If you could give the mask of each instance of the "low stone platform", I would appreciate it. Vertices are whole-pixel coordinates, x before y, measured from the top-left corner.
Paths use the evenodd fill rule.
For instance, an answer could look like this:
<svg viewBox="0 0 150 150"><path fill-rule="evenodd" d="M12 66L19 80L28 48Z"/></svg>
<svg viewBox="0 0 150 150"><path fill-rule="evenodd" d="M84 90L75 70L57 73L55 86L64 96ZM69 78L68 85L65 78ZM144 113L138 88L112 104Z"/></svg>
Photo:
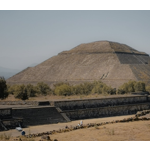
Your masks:
<svg viewBox="0 0 150 150"><path fill-rule="evenodd" d="M146 110L150 109L150 97L146 95L132 95L130 96L111 96L104 98L87 99L69 100L51 101L53 100L39 101L23 101L11 102L9 106L7 102L0 105L0 110L7 109L11 109L11 115L12 117L16 117L23 118L23 122L24 126L42 125L47 124L59 123L64 122L68 122L72 120L95 118L105 117L116 116L124 115L135 114L139 111Z"/></svg>
<svg viewBox="0 0 150 150"><path fill-rule="evenodd" d="M62 116L57 110L55 107L49 106L39 106L37 107L34 106L30 107L23 107L13 108L12 111L12 115L15 117L20 117L24 118L24 126L34 125L49 124L61 122L66 122L66 121Z"/></svg>

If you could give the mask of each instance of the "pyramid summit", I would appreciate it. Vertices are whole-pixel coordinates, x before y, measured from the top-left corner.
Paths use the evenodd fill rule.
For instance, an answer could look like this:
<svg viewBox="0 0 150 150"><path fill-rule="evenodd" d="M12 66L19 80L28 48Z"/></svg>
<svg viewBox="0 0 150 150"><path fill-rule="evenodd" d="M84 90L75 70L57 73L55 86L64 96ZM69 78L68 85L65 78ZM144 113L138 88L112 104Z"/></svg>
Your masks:
<svg viewBox="0 0 150 150"><path fill-rule="evenodd" d="M118 42L102 41L96 41L98 42L94 42L83 44L81 44L72 49L68 51L62 52L63 53L109 53L116 52L127 53L142 54L147 54L143 52L140 52L124 44L116 43Z"/></svg>
<svg viewBox="0 0 150 150"><path fill-rule="evenodd" d="M50 85L60 82L68 82L72 84L76 84L88 81L88 82L96 80L100 80L105 83L114 87L118 87L124 83L130 80L142 81L149 82L150 78L150 58L148 54L139 51L127 45L109 41L98 41L94 42L82 44L75 47L68 51L64 51L55 56L52 57L38 65L34 67L30 67L24 70L19 73L8 79L7 78L7 83L12 84L20 84L24 83L24 84L28 83L35 84L42 81Z"/></svg>

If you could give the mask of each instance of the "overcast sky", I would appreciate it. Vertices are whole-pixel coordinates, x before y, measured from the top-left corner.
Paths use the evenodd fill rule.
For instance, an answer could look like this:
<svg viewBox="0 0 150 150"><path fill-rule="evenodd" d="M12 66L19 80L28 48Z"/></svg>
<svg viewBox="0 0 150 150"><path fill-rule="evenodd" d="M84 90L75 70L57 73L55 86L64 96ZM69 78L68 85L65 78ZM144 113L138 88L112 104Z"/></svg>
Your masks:
<svg viewBox="0 0 150 150"><path fill-rule="evenodd" d="M150 10L137 11L133 11L125 10L127 11L119 10L115 11L115 10L110 11L104 10L59 10L47 10L43 11L39 10L35 11L14 10L0 10L0 66L3 67L15 69L23 69L35 63L40 63L64 50L69 50L74 47L82 43L86 43L96 41L107 40L121 43L126 44L140 51L143 51L150 54Z"/></svg>

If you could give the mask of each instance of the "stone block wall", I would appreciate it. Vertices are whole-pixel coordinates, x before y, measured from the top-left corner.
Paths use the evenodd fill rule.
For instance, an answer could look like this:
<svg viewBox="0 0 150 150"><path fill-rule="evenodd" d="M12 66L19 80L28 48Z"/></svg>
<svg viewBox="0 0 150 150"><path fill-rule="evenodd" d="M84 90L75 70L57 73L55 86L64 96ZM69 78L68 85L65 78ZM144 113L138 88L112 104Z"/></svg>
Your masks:
<svg viewBox="0 0 150 150"><path fill-rule="evenodd" d="M19 117L24 119L24 122L23 120L25 126L34 125L38 125L55 123L62 122L68 122L62 114L65 114L68 118L72 120L93 118L104 117L123 115L134 114L138 111L146 110L150 109L150 97L148 96L132 95L134 96L128 96L122 97L124 96L116 97L111 97L95 99L72 100L58 101L40 101L28 101L10 101L12 102L5 101L1 101L1 105L28 105L28 107L17 107L12 108L12 117ZM48 105L46 106L41 106L43 105Z"/></svg>
<svg viewBox="0 0 150 150"><path fill-rule="evenodd" d="M107 107L114 106L123 105L132 104L145 103L150 102L150 98L149 98L146 96L128 96L124 97L115 97L107 98L91 99L78 100L62 101L57 101L52 103L54 104L50 104L56 106L56 107L60 107L61 109L65 111L66 110L73 110L89 108Z"/></svg>
<svg viewBox="0 0 150 150"><path fill-rule="evenodd" d="M112 116L118 116L123 115L136 114L137 111L146 110L146 109L150 109L150 103L145 103L141 104L134 104L124 105L109 107L90 108L77 110L65 111L64 111L68 117L72 120L84 119L91 118L107 117Z"/></svg>
<svg viewBox="0 0 150 150"><path fill-rule="evenodd" d="M2 101L4 100L0 101L0 105L32 105L36 106L40 103L37 101L32 101L26 100L12 101Z"/></svg>
<svg viewBox="0 0 150 150"><path fill-rule="evenodd" d="M0 120L3 119L5 119L12 118L12 109L10 108L0 108Z"/></svg>
<svg viewBox="0 0 150 150"><path fill-rule="evenodd" d="M43 107L39 106L39 107L21 108L14 108L12 109L12 113L13 117L20 117L24 119L23 122L25 126L32 125L37 125L48 124L62 122L66 122L66 121L62 116L56 109L55 107Z"/></svg>

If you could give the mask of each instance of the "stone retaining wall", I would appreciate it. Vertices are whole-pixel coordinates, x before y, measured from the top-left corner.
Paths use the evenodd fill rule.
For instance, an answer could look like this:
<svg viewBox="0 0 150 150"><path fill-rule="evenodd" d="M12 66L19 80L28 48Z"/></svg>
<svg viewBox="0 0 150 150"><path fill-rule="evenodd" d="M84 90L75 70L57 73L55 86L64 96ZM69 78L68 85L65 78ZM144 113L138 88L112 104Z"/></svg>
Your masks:
<svg viewBox="0 0 150 150"><path fill-rule="evenodd" d="M63 110L73 110L80 109L91 108L106 107L121 105L133 104L144 103L150 102L150 98L149 100L148 96L128 96L124 97L111 97L107 98L91 99L78 100L62 101L55 101L54 104L50 104L56 106L56 107L60 107Z"/></svg>
<svg viewBox="0 0 150 150"><path fill-rule="evenodd" d="M132 104L124 105L109 107L90 108L85 109L77 110L64 111L68 117L72 120L84 119L91 118L107 117L112 116L118 116L123 115L136 114L138 110L139 111L149 109L150 109L150 103L145 103L141 104Z"/></svg>
<svg viewBox="0 0 150 150"><path fill-rule="evenodd" d="M0 105L32 105L36 106L40 103L37 101L23 100L15 101L9 101L1 100L0 103Z"/></svg>
<svg viewBox="0 0 150 150"><path fill-rule="evenodd" d="M29 108L13 108L12 111L12 116L14 117L18 117L23 118L23 122L24 126L34 125L38 125L49 124L61 122L66 122L66 121L62 116L56 109L55 107L33 107Z"/></svg>
<svg viewBox="0 0 150 150"><path fill-rule="evenodd" d="M12 117L12 109L10 108L2 108L4 109L0 109L0 120L3 119L13 118Z"/></svg>
<svg viewBox="0 0 150 150"><path fill-rule="evenodd" d="M72 100L58 101L31 101L25 100L27 101L0 101L0 105L31 105L35 107L26 107L12 108L12 117L19 117L24 119L24 123L26 126L31 125L38 125L54 123L63 122L67 122L67 121L63 116L62 114L66 114L68 118L72 120L103 117L115 116L133 114L137 113L137 111L140 111L150 109L150 97L146 96L142 96L138 95L139 96L111 97L95 99ZM42 105L46 105L48 104L50 106L39 106L39 104ZM56 109L60 108L61 110L60 112Z"/></svg>
<svg viewBox="0 0 150 150"><path fill-rule="evenodd" d="M42 103L46 102L50 104L48 105L59 107L63 110L71 110L76 108L77 106L77 109L92 108L106 106L122 105L129 104L142 103L146 102L150 102L150 96L142 95L134 95L130 96L122 96L110 97L101 98L89 99L71 100L67 100L55 101L51 100L51 101L46 100L36 101L26 100L10 101L0 100L0 105L34 105L32 106L44 105L40 103Z"/></svg>

